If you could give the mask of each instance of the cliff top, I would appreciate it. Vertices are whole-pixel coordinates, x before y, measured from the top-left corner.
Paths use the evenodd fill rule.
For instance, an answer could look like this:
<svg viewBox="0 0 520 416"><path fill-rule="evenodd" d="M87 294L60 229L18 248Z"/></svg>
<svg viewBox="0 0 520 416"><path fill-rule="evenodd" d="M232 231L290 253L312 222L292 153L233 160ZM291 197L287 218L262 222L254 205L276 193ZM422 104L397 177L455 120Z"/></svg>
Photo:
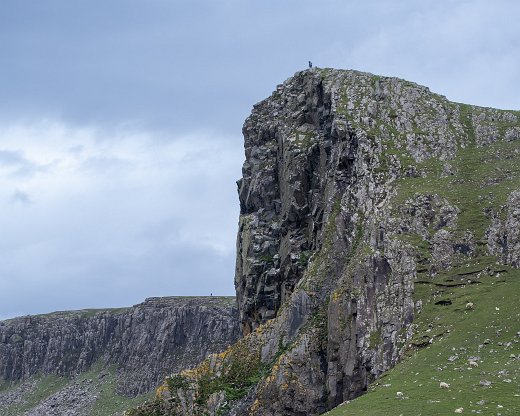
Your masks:
<svg viewBox="0 0 520 416"><path fill-rule="evenodd" d="M488 106L482 106L450 100L445 95L430 90L430 88L421 84L401 78L393 76L388 76L362 71L350 69L340 69L325 67L326 68L314 67L312 68L298 71L291 77L290 77L281 84L277 85L277 91L289 84L299 77L314 77L318 76L324 80L334 80L340 78L349 80L354 84L362 84L367 80L378 81L384 81L393 83L397 83L421 90L425 93L434 95L438 97L456 104L468 105L474 108L485 110L487 109L492 110L504 111L520 113L518 109L497 108ZM269 100L268 97L260 102ZM258 102L255 106L259 104Z"/></svg>
<svg viewBox="0 0 520 416"><path fill-rule="evenodd" d="M234 296L171 296L167 297L154 297L146 298L144 302L134 306L137 307L143 307L152 306L156 307L177 306L181 307L184 306L196 306L219 307L230 307L234 306L236 301Z"/></svg>
<svg viewBox="0 0 520 416"><path fill-rule="evenodd" d="M88 317L100 314L116 314L126 312L133 308L166 308L177 307L181 308L186 307L233 307L236 301L234 296L169 296L167 297L153 297L147 298L141 303L132 306L113 308L91 308L76 310L58 311L42 314L20 316L0 321L0 325L4 322L9 322L20 319L41 318L48 318L53 319L61 317L81 316Z"/></svg>

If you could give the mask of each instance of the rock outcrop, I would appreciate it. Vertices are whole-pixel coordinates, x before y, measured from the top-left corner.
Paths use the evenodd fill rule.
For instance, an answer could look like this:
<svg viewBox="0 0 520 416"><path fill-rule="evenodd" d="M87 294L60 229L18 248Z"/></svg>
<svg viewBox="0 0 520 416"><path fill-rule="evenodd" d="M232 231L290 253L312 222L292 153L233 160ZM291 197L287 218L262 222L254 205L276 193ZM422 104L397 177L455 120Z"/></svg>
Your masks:
<svg viewBox="0 0 520 416"><path fill-rule="evenodd" d="M95 364L105 367L115 367L117 378L117 390L124 395L133 396L147 392L156 387L167 374L198 365L208 354L220 352L238 339L237 309L233 298L215 297L166 297L146 299L143 303L125 309L60 312L44 315L21 317L0 322L0 382L11 383L27 380L36 375L51 374L70 378L87 371Z"/></svg>
<svg viewBox="0 0 520 416"><path fill-rule="evenodd" d="M167 378L154 400L126 413L130 415L317 415L366 391L369 384L400 360L407 348L412 348L413 319L421 310L421 303L414 300L414 284L464 265L496 262L489 254L499 255L501 261L518 267L518 195L513 191L520 189L518 165L503 156L519 149L520 113L454 103L422 86L407 81L358 72L314 68L297 74L278 87L271 97L255 105L243 128L246 158L238 187L241 210L237 243L237 263L235 279L240 324L245 337L222 354L210 356L200 367Z"/></svg>
<svg viewBox="0 0 520 416"><path fill-rule="evenodd" d="M495 213L491 225L487 231L488 243L491 253L499 256L504 263L513 265L515 267L520 267L520 190L515 192L511 193L506 204L501 208L500 212L505 219L501 220L499 213Z"/></svg>

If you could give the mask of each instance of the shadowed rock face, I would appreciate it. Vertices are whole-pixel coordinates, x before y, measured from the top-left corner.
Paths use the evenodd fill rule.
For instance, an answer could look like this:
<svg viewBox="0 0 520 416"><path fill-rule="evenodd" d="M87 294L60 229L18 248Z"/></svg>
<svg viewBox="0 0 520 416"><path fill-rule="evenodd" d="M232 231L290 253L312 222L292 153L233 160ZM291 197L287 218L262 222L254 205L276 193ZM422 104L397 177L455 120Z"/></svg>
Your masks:
<svg viewBox="0 0 520 416"><path fill-rule="evenodd" d="M150 391L169 373L198 365L208 354L219 352L238 339L237 309L233 298L211 297L168 297L164 298L150 298L134 307L116 310L59 312L43 315L22 317L0 322L0 381L12 382L26 379L37 374L53 374L65 376L73 376L86 371L95 363L101 361L108 366L113 365L117 368L119 392L128 395L135 395Z"/></svg>

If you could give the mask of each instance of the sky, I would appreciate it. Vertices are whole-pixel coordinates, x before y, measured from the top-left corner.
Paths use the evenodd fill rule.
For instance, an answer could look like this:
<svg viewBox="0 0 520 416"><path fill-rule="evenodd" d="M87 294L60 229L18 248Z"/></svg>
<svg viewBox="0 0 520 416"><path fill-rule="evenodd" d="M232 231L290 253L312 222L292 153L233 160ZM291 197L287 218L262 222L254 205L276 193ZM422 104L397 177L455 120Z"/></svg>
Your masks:
<svg viewBox="0 0 520 416"><path fill-rule="evenodd" d="M236 187L244 157L241 127L254 104L266 97L287 78L306 67L309 59L317 66L360 70L382 75L401 77L424 85L456 102L520 110L520 24L520 1L410 1L206 0L0 0L0 318L70 309L114 307L136 304L151 296L234 294L235 247L239 208Z"/></svg>

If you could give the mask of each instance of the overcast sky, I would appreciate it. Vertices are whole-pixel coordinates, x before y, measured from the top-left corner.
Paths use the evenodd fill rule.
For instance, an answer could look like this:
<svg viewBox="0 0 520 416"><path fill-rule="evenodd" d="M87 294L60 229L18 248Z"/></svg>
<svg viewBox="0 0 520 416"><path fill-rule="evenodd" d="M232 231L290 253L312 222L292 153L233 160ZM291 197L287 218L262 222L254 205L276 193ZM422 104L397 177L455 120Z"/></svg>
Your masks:
<svg viewBox="0 0 520 416"><path fill-rule="evenodd" d="M355 69L417 81L455 101L520 110L520 24L520 1L393 1L167 0L0 0L0 318L58 310L132 305L150 296L183 295L232 295L238 207L235 181L239 178L243 155L241 127L253 104L268 96L282 80L305 68L309 59L317 66Z"/></svg>

